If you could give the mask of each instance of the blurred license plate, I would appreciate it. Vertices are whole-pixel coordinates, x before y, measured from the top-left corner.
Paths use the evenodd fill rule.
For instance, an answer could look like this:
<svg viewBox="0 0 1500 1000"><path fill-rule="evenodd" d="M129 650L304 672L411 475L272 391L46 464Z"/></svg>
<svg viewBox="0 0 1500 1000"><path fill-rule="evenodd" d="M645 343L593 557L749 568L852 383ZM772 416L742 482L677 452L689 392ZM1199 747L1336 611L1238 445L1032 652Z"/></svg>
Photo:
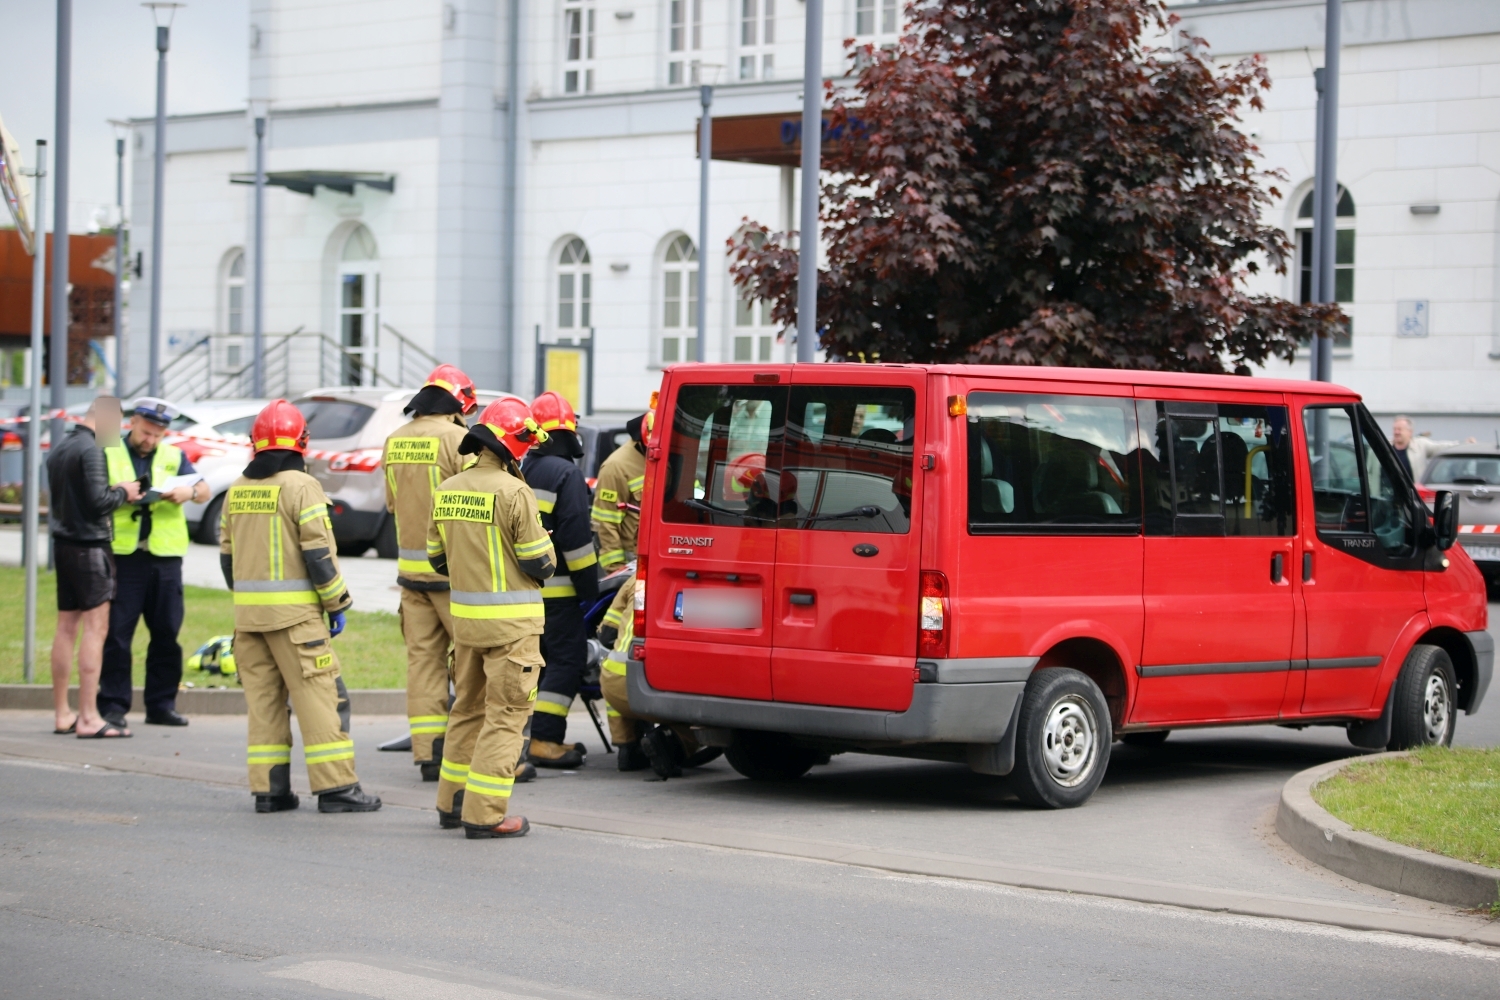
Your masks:
<svg viewBox="0 0 1500 1000"><path fill-rule="evenodd" d="M679 593L677 602L678 618L685 626L697 628L724 629L755 629L761 626L761 596L759 590L720 588L687 589Z"/></svg>
<svg viewBox="0 0 1500 1000"><path fill-rule="evenodd" d="M1467 544L1463 545L1472 560L1500 562L1500 546L1485 546Z"/></svg>

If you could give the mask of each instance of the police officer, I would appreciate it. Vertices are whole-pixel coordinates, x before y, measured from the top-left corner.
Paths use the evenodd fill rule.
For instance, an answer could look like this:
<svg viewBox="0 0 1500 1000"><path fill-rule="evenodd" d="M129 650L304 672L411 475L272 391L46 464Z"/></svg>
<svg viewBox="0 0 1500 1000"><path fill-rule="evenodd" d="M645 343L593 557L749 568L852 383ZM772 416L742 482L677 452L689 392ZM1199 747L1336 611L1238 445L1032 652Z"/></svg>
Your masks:
<svg viewBox="0 0 1500 1000"><path fill-rule="evenodd" d="M585 454L578 436L576 413L565 398L548 390L531 403L531 414L548 437L528 452L521 468L536 498L542 524L552 538L558 572L541 588L547 616L540 650L546 662L533 717L528 759L538 767L575 769L586 761L584 744L565 745L567 716L587 666L587 631L581 602L592 602L598 598L598 565L590 523L590 499L583 473L576 460Z"/></svg>
<svg viewBox="0 0 1500 1000"><path fill-rule="evenodd" d="M652 413L648 412L628 422L626 426L631 442L618 448L608 457L600 468L592 511L593 526L599 537L599 566L606 572L617 569L635 558L639 519L639 508L645 475L645 437L649 436Z"/></svg>
<svg viewBox="0 0 1500 1000"><path fill-rule="evenodd" d="M540 583L554 573L553 542L542 527L536 502L516 463L533 442L546 438L522 401L511 397L489 404L458 447L462 454L479 454L474 465L438 486L426 549L433 570L449 576L454 639L454 700L443 750L437 804L441 828L464 828L468 840L523 836L530 828L524 816L507 816L525 725L530 718L543 662L539 647L545 616Z"/></svg>
<svg viewBox="0 0 1500 1000"><path fill-rule="evenodd" d="M151 636L145 659L145 722L156 725L187 726L189 721L175 710L175 699L182 678L183 660L178 635L183 620L182 557L188 552L189 536L183 505L189 501L201 503L209 500L209 486L202 479L164 489L173 478L195 476L197 471L180 449L162 440L178 411L164 400L144 396L135 402L128 433L104 447L109 483L113 486L136 480L162 492L154 502L123 505L115 509L113 549L118 580L103 655L99 699L100 714L122 727L132 701L132 644L138 622L143 616Z"/></svg>
<svg viewBox="0 0 1500 1000"><path fill-rule="evenodd" d="M354 744L338 714L338 661L330 640L344 629L344 613L352 603L338 566L327 498L317 480L304 471L308 433L302 414L286 400L275 400L263 409L251 429L254 458L227 492L221 526L221 567L233 594L236 627L234 650L248 708L248 770L256 811L268 813L298 808L298 798L290 788L291 732L287 709L288 697L300 727L309 782L321 812L369 812L379 809L382 800L361 790L354 767Z"/></svg>
<svg viewBox="0 0 1500 1000"><path fill-rule="evenodd" d="M431 523L432 499L438 484L460 472L466 460L457 450L468 431L463 417L477 406L473 382L454 365L439 365L405 408L412 419L387 437L383 455L387 509L395 519L398 550L397 582L400 587L400 623L407 651L407 710L413 757L425 781L438 781L448 717L449 660L453 629L449 606L449 578L434 572L427 558L426 543Z"/></svg>

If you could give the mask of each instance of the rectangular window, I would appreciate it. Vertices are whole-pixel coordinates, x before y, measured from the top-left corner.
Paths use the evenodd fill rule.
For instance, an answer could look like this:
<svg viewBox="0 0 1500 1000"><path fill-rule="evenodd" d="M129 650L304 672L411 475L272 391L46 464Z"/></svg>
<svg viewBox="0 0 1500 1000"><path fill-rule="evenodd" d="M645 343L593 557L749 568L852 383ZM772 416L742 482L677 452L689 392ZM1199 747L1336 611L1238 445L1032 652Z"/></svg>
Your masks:
<svg viewBox="0 0 1500 1000"><path fill-rule="evenodd" d="M687 0L671 0L669 10L669 50L673 52L680 52L685 49L686 37L685 11Z"/></svg>
<svg viewBox="0 0 1500 1000"><path fill-rule="evenodd" d="M784 448L774 514L781 526L805 529L903 534L909 531L913 473L915 391L905 387L795 386L791 389ZM770 496L763 509L771 516Z"/></svg>
<svg viewBox="0 0 1500 1000"><path fill-rule="evenodd" d="M663 364L677 363L680 359L680 338L676 337L663 337L661 351Z"/></svg>
<svg viewBox="0 0 1500 1000"><path fill-rule="evenodd" d="M1319 536L1331 535L1330 542L1341 543L1345 536L1375 536L1379 555L1401 560L1416 552L1413 504L1404 474L1397 470L1397 459L1378 427L1362 406L1308 407L1303 414L1314 501L1315 521ZM1364 556L1363 546L1342 545L1343 550L1358 557Z"/></svg>
<svg viewBox="0 0 1500 1000"><path fill-rule="evenodd" d="M563 11L564 57L563 89L565 93L593 92L594 87L594 69L589 65L595 58L596 10L592 6L568 6Z"/></svg>
<svg viewBox="0 0 1500 1000"><path fill-rule="evenodd" d="M1084 533L1135 534L1140 532L1136 452L1138 445L1134 400L1099 397L1010 394L975 392L968 397L969 518L971 533Z"/></svg>
<svg viewBox="0 0 1500 1000"><path fill-rule="evenodd" d="M896 0L882 0L882 14L881 33L886 34L894 34L897 29L897 18L898 8Z"/></svg>
<svg viewBox="0 0 1500 1000"><path fill-rule="evenodd" d="M758 528L777 526L776 499L780 492L780 466L789 390L785 387L690 385L680 388L674 412L663 487L663 520L672 523Z"/></svg>
<svg viewBox="0 0 1500 1000"><path fill-rule="evenodd" d="M773 338L767 335L763 335L758 338L759 349L757 360L761 362L767 362L771 361L772 346Z"/></svg>
<svg viewBox="0 0 1500 1000"><path fill-rule="evenodd" d="M574 324L575 289L575 275L570 273L558 274L558 326L562 328L572 328Z"/></svg>
<svg viewBox="0 0 1500 1000"><path fill-rule="evenodd" d="M857 36L871 35L875 33L875 0L856 0L856 17L855 32Z"/></svg>
<svg viewBox="0 0 1500 1000"><path fill-rule="evenodd" d="M670 328L683 326L682 292L682 270L667 270L664 275L664 303L663 326Z"/></svg>
<svg viewBox="0 0 1500 1000"><path fill-rule="evenodd" d="M738 336L734 338L733 358L734 362L752 362L753 338L746 336Z"/></svg>
<svg viewBox="0 0 1500 1000"><path fill-rule="evenodd" d="M1137 415L1143 432L1141 448L1145 527L1147 534L1191 536L1289 536L1295 533L1295 509L1288 410L1284 407L1192 402L1139 402Z"/></svg>
<svg viewBox="0 0 1500 1000"><path fill-rule="evenodd" d="M740 45L745 46L753 46L757 44L757 33L758 22L757 13L757 0L741 0L741 30Z"/></svg>

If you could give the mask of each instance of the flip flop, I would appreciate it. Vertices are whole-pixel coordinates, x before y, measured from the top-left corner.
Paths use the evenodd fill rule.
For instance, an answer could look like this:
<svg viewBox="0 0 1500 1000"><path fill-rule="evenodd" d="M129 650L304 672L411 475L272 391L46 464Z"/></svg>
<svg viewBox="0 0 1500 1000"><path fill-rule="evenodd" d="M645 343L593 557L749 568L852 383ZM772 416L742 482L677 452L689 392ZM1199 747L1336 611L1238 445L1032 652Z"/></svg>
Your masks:
<svg viewBox="0 0 1500 1000"><path fill-rule="evenodd" d="M90 734L77 733L77 739L103 739L128 738L133 735L114 723L106 721L102 727L94 733Z"/></svg>
<svg viewBox="0 0 1500 1000"><path fill-rule="evenodd" d="M54 728L54 735L70 735L76 733L77 719L76 716L74 721L68 728Z"/></svg>

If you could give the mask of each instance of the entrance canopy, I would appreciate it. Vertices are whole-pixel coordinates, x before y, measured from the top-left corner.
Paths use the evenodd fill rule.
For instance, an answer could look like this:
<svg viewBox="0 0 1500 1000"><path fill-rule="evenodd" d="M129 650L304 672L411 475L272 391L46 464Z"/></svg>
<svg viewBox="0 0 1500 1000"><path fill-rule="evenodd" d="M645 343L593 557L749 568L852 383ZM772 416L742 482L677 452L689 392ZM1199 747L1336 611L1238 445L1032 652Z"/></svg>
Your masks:
<svg viewBox="0 0 1500 1000"><path fill-rule="evenodd" d="M386 173L337 171L299 170L294 171L269 172L265 175L267 186L280 186L297 193L312 196L317 187L323 187L349 195L353 194L356 183L375 190L394 192L395 175ZM256 179L254 173L236 173L231 175L231 183L252 185Z"/></svg>

